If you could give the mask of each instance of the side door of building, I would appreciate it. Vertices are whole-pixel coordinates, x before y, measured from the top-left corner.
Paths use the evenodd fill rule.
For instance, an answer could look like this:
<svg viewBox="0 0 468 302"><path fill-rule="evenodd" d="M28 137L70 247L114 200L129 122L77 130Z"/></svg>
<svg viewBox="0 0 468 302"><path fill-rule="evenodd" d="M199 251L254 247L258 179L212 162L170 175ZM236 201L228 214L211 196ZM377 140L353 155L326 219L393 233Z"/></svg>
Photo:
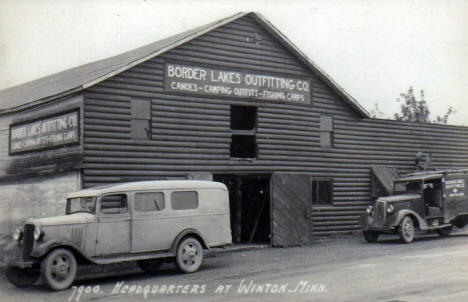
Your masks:
<svg viewBox="0 0 468 302"><path fill-rule="evenodd" d="M133 208L132 231L132 252L143 252L165 250L169 248L170 242L175 238L169 238L171 233L166 231L166 227L170 227L170 221L171 219L168 215L169 210L167 209L165 193L162 191L150 191L146 192L133 192Z"/></svg>
<svg viewBox="0 0 468 302"><path fill-rule="evenodd" d="M99 198L97 235L96 246L96 256L105 256L115 254L123 254L131 252L131 226L131 214L129 208L129 195L126 193L105 194Z"/></svg>
<svg viewBox="0 0 468 302"><path fill-rule="evenodd" d="M309 244L311 241L311 229L312 225L311 216L311 205L312 191L310 181L310 175L300 174L292 174L274 173L271 179L272 201L272 245L277 246L292 246L304 244Z"/></svg>

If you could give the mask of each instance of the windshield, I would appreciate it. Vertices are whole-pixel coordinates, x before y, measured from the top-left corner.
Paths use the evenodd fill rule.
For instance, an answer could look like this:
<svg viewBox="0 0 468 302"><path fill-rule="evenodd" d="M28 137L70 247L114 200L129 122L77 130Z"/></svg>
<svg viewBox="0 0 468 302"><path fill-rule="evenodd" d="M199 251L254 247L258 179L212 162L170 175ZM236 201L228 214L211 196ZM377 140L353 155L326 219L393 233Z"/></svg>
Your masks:
<svg viewBox="0 0 468 302"><path fill-rule="evenodd" d="M409 193L418 194L416 193L421 193L421 184L418 180L417 182L413 181L411 182L395 182L394 189L394 193L396 194Z"/></svg>
<svg viewBox="0 0 468 302"><path fill-rule="evenodd" d="M71 214L81 212L86 212L94 214L95 212L96 201L96 197L82 197L78 198L72 198L67 200L66 214L68 215Z"/></svg>

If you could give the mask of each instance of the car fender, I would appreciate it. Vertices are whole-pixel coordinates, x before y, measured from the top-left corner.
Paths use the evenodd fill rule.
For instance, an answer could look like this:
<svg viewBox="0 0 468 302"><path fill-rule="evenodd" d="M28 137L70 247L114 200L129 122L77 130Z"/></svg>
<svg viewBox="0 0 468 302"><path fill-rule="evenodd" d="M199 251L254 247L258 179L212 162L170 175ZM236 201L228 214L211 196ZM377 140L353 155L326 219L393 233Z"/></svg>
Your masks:
<svg viewBox="0 0 468 302"><path fill-rule="evenodd" d="M197 230L192 228L190 228L182 231L177 235L173 242L169 251L171 253L176 254L178 245L179 245L180 241L188 235L194 235L194 237L198 237L201 241L203 248L208 249L209 249L209 247L206 243L206 241L202 234Z"/></svg>
<svg viewBox="0 0 468 302"><path fill-rule="evenodd" d="M403 209L405 210L400 210L397 214L395 219L393 223L391 224L394 226L398 226L401 222L405 216L409 215L417 219L419 227L421 230L425 230L428 229L427 223L425 221L419 214L412 210L408 209Z"/></svg>
<svg viewBox="0 0 468 302"><path fill-rule="evenodd" d="M31 254L32 257L34 257L38 258L43 256L47 254L48 252L57 247L64 247L68 248L82 256L88 260L92 262L94 262L92 259L82 252L80 248L74 243L70 241L63 239L53 239L46 242L38 244L36 246Z"/></svg>

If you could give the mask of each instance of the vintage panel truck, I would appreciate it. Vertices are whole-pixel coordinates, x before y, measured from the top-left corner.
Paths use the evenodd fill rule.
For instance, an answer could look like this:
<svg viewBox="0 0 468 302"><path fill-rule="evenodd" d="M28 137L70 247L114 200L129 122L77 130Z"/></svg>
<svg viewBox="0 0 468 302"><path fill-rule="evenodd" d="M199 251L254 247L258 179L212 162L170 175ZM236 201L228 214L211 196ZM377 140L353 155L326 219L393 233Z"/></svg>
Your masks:
<svg viewBox="0 0 468 302"><path fill-rule="evenodd" d="M54 291L68 288L74 281L78 265L84 263L107 264L125 261L136 261L141 268L148 272L155 272L164 261L174 261L179 270L185 273L198 271L203 259L203 249L232 244L229 210L229 195L225 185L217 182L181 180L182 181L145 181L113 185L82 190L68 195L65 215L45 218L28 219L24 225L16 230L13 235L14 241L6 247L7 273L8 280L17 286L29 286L41 276L45 284Z"/></svg>
<svg viewBox="0 0 468 302"><path fill-rule="evenodd" d="M365 239L369 242L376 242L380 234L398 233L402 242L409 243L413 241L416 229L424 231L435 231L442 236L449 236L453 226L462 227L468 223L468 198L467 192L468 170L442 170L439 171L416 172L397 179L394 183L394 195L379 198L369 206L361 217L361 226Z"/></svg>

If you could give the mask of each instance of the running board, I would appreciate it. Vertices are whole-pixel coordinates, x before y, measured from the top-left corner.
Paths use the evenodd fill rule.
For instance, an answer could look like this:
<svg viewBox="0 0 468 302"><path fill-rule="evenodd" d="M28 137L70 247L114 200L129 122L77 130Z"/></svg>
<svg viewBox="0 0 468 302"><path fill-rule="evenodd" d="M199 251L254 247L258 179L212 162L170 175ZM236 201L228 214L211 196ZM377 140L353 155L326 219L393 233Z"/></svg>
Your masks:
<svg viewBox="0 0 468 302"><path fill-rule="evenodd" d="M441 224L443 225L433 226L429 226L425 229L423 229L421 230L428 231L436 230L440 229L450 227L453 225L451 224Z"/></svg>
<svg viewBox="0 0 468 302"><path fill-rule="evenodd" d="M176 255L172 253L166 252L158 252L156 253L138 253L136 254L132 253L101 257L89 257L89 260L97 264L108 264L120 262L131 261L144 260L149 259L162 258L175 257Z"/></svg>

